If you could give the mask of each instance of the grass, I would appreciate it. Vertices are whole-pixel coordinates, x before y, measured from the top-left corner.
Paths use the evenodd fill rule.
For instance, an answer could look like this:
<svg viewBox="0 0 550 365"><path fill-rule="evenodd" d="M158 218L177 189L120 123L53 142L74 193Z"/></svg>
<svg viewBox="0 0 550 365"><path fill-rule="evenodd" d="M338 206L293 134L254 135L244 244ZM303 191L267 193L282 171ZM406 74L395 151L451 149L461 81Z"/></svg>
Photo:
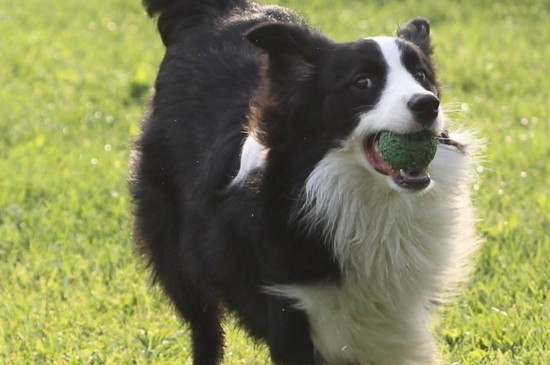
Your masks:
<svg viewBox="0 0 550 365"><path fill-rule="evenodd" d="M87 1L83 0L0 0L0 347L0 364L160 364L189 363L188 335L159 291L148 286L148 274L132 251L130 205L126 184L131 141L136 135L163 50L153 23L147 19L138 0ZM394 33L396 26L419 14L431 19L440 73L444 86L444 102L449 104L453 117L479 130L488 140L480 181L473 186L479 219L478 230L486 240L472 281L456 302L446 307L434 326L448 364L547 364L550 360L550 264L550 189L547 184L550 177L550 75L550 3L544 0L491 2L486 0L438 1L280 0L281 4L296 8L336 40L350 40L369 35ZM263 348L253 344L229 322L226 364L269 364Z"/></svg>

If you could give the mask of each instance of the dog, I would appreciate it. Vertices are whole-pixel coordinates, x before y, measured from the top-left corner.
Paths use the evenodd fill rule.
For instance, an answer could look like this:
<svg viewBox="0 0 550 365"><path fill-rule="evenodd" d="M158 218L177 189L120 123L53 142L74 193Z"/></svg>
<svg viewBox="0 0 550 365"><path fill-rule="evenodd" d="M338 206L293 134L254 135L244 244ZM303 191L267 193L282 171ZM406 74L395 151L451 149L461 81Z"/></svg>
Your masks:
<svg viewBox="0 0 550 365"><path fill-rule="evenodd" d="M474 230L474 214L468 189L473 177L475 140L467 133L448 132L434 66L429 21L417 17L398 29L395 37L373 37L339 44L308 25L301 17L286 8L256 4L247 0L143 0L148 14L158 19L158 29L166 50L155 85L155 92L136 147L131 186L134 203L136 240L151 266L153 274L191 331L193 365L219 365L223 356L223 332L220 322L225 311L232 312L251 337L266 342L274 364L389 365L426 365L440 362L433 336L428 329L433 308L464 278L471 254L478 243ZM430 165L413 172L392 168L377 149L378 136L383 130L404 134L426 131L438 139L437 153Z"/></svg>

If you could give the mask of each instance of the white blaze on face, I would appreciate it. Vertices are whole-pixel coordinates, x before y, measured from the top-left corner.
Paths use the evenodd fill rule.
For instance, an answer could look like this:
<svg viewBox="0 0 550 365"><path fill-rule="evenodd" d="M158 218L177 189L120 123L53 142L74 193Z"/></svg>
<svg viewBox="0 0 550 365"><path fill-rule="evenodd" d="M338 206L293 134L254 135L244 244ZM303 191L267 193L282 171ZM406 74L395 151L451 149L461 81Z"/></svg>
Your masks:
<svg viewBox="0 0 550 365"><path fill-rule="evenodd" d="M367 112L360 116L360 122L356 131L363 135L375 133L384 130L388 130L400 133L410 133L422 130L423 126L415 121L411 112L407 104L414 94L419 94L434 95L433 93L425 89L413 76L405 67L402 61L402 55L396 39L391 37L376 37L372 39L377 42L385 59L388 69L386 83L380 98L375 108ZM443 128L444 119L441 107L439 107L438 117L430 128L437 134L440 134Z"/></svg>

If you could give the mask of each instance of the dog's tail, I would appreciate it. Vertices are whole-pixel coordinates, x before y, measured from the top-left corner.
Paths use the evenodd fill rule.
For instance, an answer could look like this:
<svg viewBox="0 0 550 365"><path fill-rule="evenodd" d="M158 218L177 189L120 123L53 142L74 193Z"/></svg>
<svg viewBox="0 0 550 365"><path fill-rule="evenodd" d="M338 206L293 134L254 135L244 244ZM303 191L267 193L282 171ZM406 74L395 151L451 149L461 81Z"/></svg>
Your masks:
<svg viewBox="0 0 550 365"><path fill-rule="evenodd" d="M245 6L249 0L142 0L148 14L152 17L158 16L158 26L159 32L166 47L174 41L174 37L182 29L197 25L207 19L211 19L219 16L238 6Z"/></svg>

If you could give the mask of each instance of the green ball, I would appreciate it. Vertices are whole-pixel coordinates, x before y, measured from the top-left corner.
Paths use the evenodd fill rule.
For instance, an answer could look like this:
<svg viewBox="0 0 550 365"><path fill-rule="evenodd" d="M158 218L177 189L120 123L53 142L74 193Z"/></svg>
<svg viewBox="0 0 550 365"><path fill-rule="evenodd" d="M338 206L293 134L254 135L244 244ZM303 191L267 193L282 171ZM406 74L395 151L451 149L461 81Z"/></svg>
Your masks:
<svg viewBox="0 0 550 365"><path fill-rule="evenodd" d="M424 131L410 134L398 134L388 131L382 131L378 141L378 148L382 156L393 169L402 169L408 172L415 171L419 171L427 167L435 156L437 148L437 141L434 136Z"/></svg>

